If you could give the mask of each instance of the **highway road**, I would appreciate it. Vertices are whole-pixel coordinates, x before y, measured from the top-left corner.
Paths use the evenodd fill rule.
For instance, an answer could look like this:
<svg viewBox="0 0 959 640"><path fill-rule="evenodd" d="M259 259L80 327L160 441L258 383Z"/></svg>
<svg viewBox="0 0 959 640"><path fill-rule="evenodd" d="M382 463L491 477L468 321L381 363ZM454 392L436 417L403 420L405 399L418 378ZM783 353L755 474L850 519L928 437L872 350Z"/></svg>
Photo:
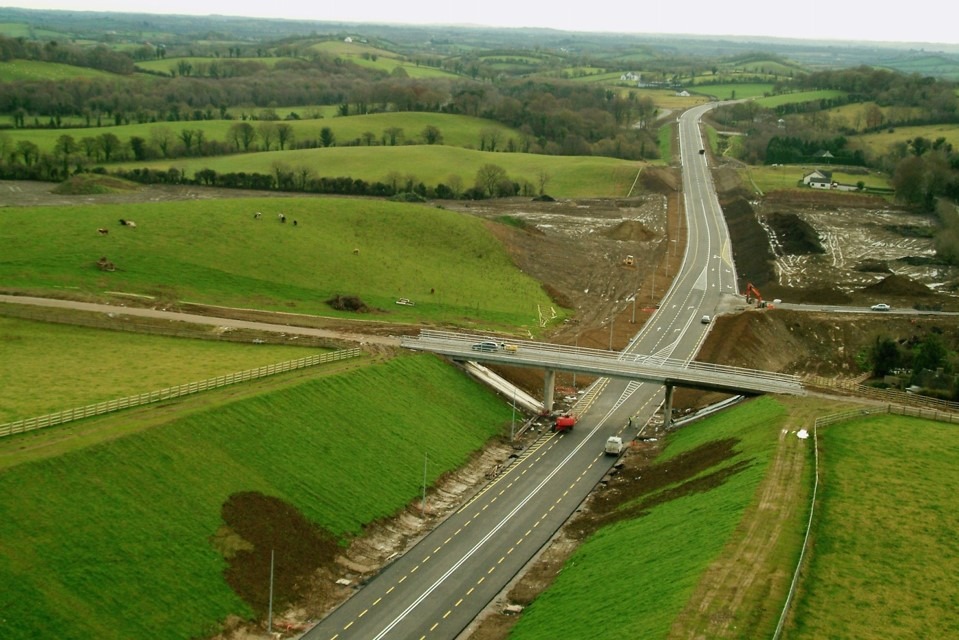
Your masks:
<svg viewBox="0 0 959 640"><path fill-rule="evenodd" d="M574 430L561 435L548 432L527 448L511 466L462 507L303 636L312 640L455 639L537 552L607 474L616 458L603 455L603 445L610 434L633 438L636 429L629 430L628 424L644 425L662 404L664 393L662 385L602 377L575 409L581 417ZM735 293L735 278L726 226L713 190L697 122L708 105L685 113L679 121L689 247L680 273L654 316L630 344L623 357L642 355L690 362L710 325L701 324L702 315L714 315L724 294Z"/></svg>

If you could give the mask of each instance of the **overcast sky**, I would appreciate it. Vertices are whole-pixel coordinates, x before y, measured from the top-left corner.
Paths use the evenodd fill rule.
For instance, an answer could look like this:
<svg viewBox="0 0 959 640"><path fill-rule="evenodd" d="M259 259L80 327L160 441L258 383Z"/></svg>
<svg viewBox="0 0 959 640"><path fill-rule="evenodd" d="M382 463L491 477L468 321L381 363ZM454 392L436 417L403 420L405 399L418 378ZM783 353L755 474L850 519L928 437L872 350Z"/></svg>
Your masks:
<svg viewBox="0 0 959 640"><path fill-rule="evenodd" d="M568 3L506 0L358 0L333 2L294 0L275 2L265 0L164 0L136 7L127 0L0 0L2 6L69 10L168 13L199 15L214 14L333 21L421 24L465 24L511 27L541 27L572 31L722 35L771 36L810 39L853 40L959 44L959 9L949 0L911 0L901 5L865 0L774 2L764 0L657 0L627 3L616 0L594 0ZM563 5L577 7L568 11Z"/></svg>

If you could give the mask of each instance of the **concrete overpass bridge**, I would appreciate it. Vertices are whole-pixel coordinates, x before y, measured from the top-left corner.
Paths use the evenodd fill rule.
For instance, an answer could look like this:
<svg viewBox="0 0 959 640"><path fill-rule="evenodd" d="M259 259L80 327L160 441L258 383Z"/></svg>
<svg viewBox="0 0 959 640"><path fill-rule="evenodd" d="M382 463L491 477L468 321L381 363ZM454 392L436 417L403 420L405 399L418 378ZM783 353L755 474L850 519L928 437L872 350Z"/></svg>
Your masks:
<svg viewBox="0 0 959 640"><path fill-rule="evenodd" d="M413 350L433 352L455 359L542 369L546 370L544 396L544 411L552 411L556 371L561 371L656 383L666 387L665 415L668 422L671 409L673 389L677 386L742 395L774 394L805 395L799 377L784 374L647 355L557 345L533 341L518 340L505 342L484 336L442 331L424 330L416 337L404 337L400 346Z"/></svg>

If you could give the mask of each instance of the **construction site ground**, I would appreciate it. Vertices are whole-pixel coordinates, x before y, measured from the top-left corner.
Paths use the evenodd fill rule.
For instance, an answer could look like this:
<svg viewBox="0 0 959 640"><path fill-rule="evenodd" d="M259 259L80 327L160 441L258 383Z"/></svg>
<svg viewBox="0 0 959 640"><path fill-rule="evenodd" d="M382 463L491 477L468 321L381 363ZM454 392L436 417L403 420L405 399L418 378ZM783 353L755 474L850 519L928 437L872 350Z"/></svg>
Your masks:
<svg viewBox="0 0 959 640"><path fill-rule="evenodd" d="M935 261L930 218L897 209L883 200L854 195L806 192L772 193L759 200L742 187L734 170L713 172L732 238L741 291L751 281L768 300L824 305L889 303L895 307L923 307L959 311L955 290L959 272ZM536 202L524 199L445 203L441 205L488 219L520 269L542 282L557 304L575 311L570 321L552 331L549 341L605 349L622 349L652 313L681 264L685 233L678 171L664 168L644 170L642 195L633 198ZM717 316L698 356L700 360L781 372L852 378L862 374L862 356L878 337L888 337L904 345L913 344L928 333L938 333L953 351L959 349L959 316L909 316L876 312L856 314L755 308L742 300ZM504 468L515 448L543 434L533 429L515 444L495 442L429 492L429 513L421 513L418 501L389 521L374 523L344 551L320 536L290 536L291 554L309 566L309 577L284 593L291 604L277 612L274 630L292 638L370 579L390 557L405 550L450 510ZM638 498L666 480L655 461L657 442L642 442L630 447L623 459L624 470L642 469L642 473L620 473L607 491L590 499L581 513L465 634L476 640L504 639L517 616L504 614L505 603L528 604L552 581L568 554L597 527L613 520L618 504ZM264 510L294 531L304 526L296 514L262 496L244 495L223 508L233 533L243 530L242 539L255 541ZM668 479L693 478L731 454L728 443L717 442L670 464ZM724 582L705 578L698 601L721 599L731 580L767 589L782 576L746 576L729 568L753 563L730 561L709 574L726 576ZM249 602L265 602L262 568L245 562L239 553L229 567L229 582ZM786 492L801 453L784 443L763 492L762 501L777 501ZM686 611L674 630L675 637L725 637L724 620L703 620L696 611ZM233 191L216 194L199 189L150 187L118 199L186 199L243 195ZM3 182L5 205L47 203L50 185ZM754 558L774 542L777 522L746 526L743 547L733 552ZM542 394L542 373L525 369L503 369L499 372L537 396ZM718 395L678 389L674 405L682 413L720 399ZM220 638L265 638L264 624L233 620ZM364 330L382 335L417 331L417 327L364 324ZM358 330L355 323L317 319L310 324L351 334ZM557 384L572 393L573 377L559 375ZM590 380L580 377L575 386L582 389ZM642 483L628 481L641 475Z"/></svg>

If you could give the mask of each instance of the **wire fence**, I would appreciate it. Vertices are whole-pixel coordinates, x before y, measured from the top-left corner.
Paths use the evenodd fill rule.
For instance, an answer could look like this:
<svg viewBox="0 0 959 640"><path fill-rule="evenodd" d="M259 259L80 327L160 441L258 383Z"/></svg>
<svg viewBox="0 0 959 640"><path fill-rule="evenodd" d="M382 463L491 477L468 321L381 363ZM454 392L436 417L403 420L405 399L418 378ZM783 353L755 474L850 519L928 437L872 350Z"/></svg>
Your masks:
<svg viewBox="0 0 959 640"><path fill-rule="evenodd" d="M818 428L846 421L875 415L888 414L908 416L954 424L959 424L959 414L932 409L903 406L890 404L885 406L857 409L820 417L815 420L812 431L812 437L814 448L814 482L804 540L794 573L774 635L772 640L780 640L784 626L798 586L806 555L809 550L811 533L815 516L815 509L820 479Z"/></svg>
<svg viewBox="0 0 959 640"><path fill-rule="evenodd" d="M0 425L0 437L3 437L62 424L129 408L176 398L243 382L327 363L358 357L361 353L361 348L352 348L314 355L226 375L158 390L62 411L37 417L28 418Z"/></svg>

